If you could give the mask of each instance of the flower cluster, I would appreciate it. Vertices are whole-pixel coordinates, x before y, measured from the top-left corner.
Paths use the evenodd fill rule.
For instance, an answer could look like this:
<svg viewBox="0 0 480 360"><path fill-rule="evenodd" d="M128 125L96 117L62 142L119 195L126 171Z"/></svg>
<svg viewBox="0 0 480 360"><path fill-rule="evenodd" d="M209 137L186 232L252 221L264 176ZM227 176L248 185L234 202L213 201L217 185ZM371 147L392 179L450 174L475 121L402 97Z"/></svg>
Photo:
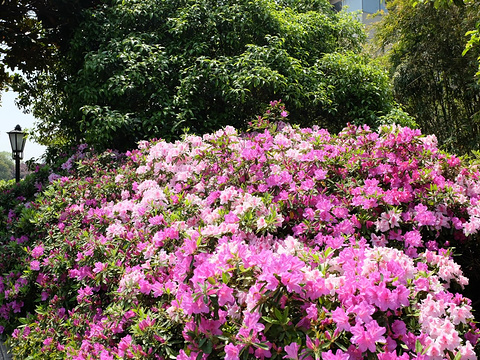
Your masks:
<svg viewBox="0 0 480 360"><path fill-rule="evenodd" d="M438 150L434 138L422 136L417 130L392 126L374 132L367 128L350 126L336 136L318 128L299 129L284 124L241 135L232 126L202 137L189 134L175 144L162 141L142 142L120 167L91 171L97 160L85 159L76 172L53 182L36 201L37 214L32 221L43 236L27 243L23 274L14 278L36 289L37 310L31 310L22 294L10 295L15 287L3 279L2 291L22 310L31 312L13 332L9 341L16 357L90 359L211 359L364 359L475 359L480 334L475 325L471 301L461 293L468 281L452 252L452 247L467 249L478 231L480 183L478 173L462 165L461 160ZM1 313L7 320L13 311Z"/></svg>

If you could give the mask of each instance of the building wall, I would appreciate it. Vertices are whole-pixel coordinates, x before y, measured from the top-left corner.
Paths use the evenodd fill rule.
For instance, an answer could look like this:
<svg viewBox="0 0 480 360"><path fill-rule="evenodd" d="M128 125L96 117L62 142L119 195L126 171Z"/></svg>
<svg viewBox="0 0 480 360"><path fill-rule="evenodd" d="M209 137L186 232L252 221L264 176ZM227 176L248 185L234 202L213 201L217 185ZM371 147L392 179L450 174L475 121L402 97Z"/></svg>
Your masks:
<svg viewBox="0 0 480 360"><path fill-rule="evenodd" d="M338 11L346 8L348 12L354 12L361 11L361 21L364 23L370 23L379 18L372 19L368 16L375 13L381 10L386 11L385 0L332 0L331 2L335 7Z"/></svg>

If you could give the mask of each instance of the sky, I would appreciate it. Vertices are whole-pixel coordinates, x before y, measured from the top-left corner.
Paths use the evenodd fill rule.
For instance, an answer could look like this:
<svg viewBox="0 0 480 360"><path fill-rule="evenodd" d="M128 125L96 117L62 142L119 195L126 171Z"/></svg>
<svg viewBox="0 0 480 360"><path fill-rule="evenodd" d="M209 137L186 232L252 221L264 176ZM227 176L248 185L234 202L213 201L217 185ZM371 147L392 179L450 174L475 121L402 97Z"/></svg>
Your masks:
<svg viewBox="0 0 480 360"><path fill-rule="evenodd" d="M11 147L7 133L15 128L17 124L21 126L22 130L33 129L34 125L35 119L31 114L25 114L15 105L16 93L11 91L2 93L0 103L0 152L6 151L11 152ZM24 152L24 161L33 158L37 159L44 154L46 147L33 142L31 139L27 139Z"/></svg>

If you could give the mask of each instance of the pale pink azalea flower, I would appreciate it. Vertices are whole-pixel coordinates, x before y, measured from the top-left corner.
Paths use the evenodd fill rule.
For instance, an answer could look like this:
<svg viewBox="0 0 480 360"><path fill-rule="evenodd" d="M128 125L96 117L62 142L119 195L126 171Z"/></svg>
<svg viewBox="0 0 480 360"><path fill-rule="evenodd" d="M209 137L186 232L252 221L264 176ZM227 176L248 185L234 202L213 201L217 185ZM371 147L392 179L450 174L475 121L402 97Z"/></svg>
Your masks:
<svg viewBox="0 0 480 360"><path fill-rule="evenodd" d="M280 134L275 135L274 142L274 144L278 146L280 148L287 148L291 146L292 145L292 141L282 133L278 133Z"/></svg>
<svg viewBox="0 0 480 360"><path fill-rule="evenodd" d="M138 291L138 284L140 280L144 279L144 275L142 271L137 267L133 267L135 268L128 268L125 273L120 280L119 285L117 291L120 293L126 291Z"/></svg>
<svg viewBox="0 0 480 360"><path fill-rule="evenodd" d="M371 239L372 245L376 246L377 247L383 247L387 245L388 241L385 235L383 234L382 234L379 236L373 233L371 235Z"/></svg>
<svg viewBox="0 0 480 360"><path fill-rule="evenodd" d="M435 339L436 343L438 343L442 349L443 351L448 350L453 351L457 349L461 344L461 340L458 334L455 330L449 332L445 332L441 334Z"/></svg>
<svg viewBox="0 0 480 360"><path fill-rule="evenodd" d="M107 237L122 236L126 231L125 227L119 222L117 220L117 222L108 226L106 231L107 235Z"/></svg>
<svg viewBox="0 0 480 360"><path fill-rule="evenodd" d="M119 183L126 177L122 174L117 174L115 177L115 183Z"/></svg>
<svg viewBox="0 0 480 360"><path fill-rule="evenodd" d="M235 197L237 197L238 191L233 187L228 187L228 188L222 191L221 192L219 196L220 202L220 204L226 204L234 200Z"/></svg>
<svg viewBox="0 0 480 360"><path fill-rule="evenodd" d="M430 359L435 360L440 360L444 359L445 355L441 345L433 340L433 339L426 337L424 348L426 349L425 353Z"/></svg>
<svg viewBox="0 0 480 360"><path fill-rule="evenodd" d="M395 210L390 210L387 212L383 212L378 220L376 221L377 231L385 232L396 227L400 226L399 222L401 219L400 213L399 213Z"/></svg>
<svg viewBox="0 0 480 360"><path fill-rule="evenodd" d="M122 200L128 200L130 197L130 192L127 190L122 190L121 195Z"/></svg>
<svg viewBox="0 0 480 360"><path fill-rule="evenodd" d="M261 230L267 227L267 222L266 224L265 218L266 217L262 216L257 219L256 226L258 230Z"/></svg>
<svg viewBox="0 0 480 360"><path fill-rule="evenodd" d="M150 169L148 166L139 166L136 171L136 174L140 175L143 174L147 173Z"/></svg>
<svg viewBox="0 0 480 360"><path fill-rule="evenodd" d="M247 311L253 310L253 309L257 307L257 305L266 289L262 290L263 286L263 285L257 283L249 289L248 293L245 298L245 302L247 306Z"/></svg>
<svg viewBox="0 0 480 360"><path fill-rule="evenodd" d="M420 312L419 319L420 323L427 325L427 321L432 321L429 319L435 319L444 316L445 312L444 303L443 301L437 301L434 299L432 294L427 294L427 297L419 304L419 308Z"/></svg>
<svg viewBox="0 0 480 360"><path fill-rule="evenodd" d="M448 309L449 317L454 325L458 325L461 323L467 323L467 321L473 318L473 316L472 311L471 313L472 307L470 305L466 304L462 304L462 306L458 306L454 304L450 304Z"/></svg>
<svg viewBox="0 0 480 360"><path fill-rule="evenodd" d="M475 216L471 216L473 217L470 217L469 221L465 223L463 223L464 233L467 236L477 233L480 228L480 217Z"/></svg>
<svg viewBox="0 0 480 360"><path fill-rule="evenodd" d="M291 236L288 236L283 242L283 243L279 245L277 252L280 254L287 254L294 255L303 248L303 245L295 238Z"/></svg>
<svg viewBox="0 0 480 360"><path fill-rule="evenodd" d="M459 350L461 354L461 356L460 360L477 360L477 356L472 345L469 341L466 341L465 345L462 345Z"/></svg>
<svg viewBox="0 0 480 360"><path fill-rule="evenodd" d="M236 304L232 304L234 305L228 306L227 315L231 318L237 320L241 318L241 308Z"/></svg>
<svg viewBox="0 0 480 360"><path fill-rule="evenodd" d="M325 278L325 288L330 291L330 295L334 295L337 289L338 289L345 285L346 280L345 276L333 276L329 275L331 276Z"/></svg>

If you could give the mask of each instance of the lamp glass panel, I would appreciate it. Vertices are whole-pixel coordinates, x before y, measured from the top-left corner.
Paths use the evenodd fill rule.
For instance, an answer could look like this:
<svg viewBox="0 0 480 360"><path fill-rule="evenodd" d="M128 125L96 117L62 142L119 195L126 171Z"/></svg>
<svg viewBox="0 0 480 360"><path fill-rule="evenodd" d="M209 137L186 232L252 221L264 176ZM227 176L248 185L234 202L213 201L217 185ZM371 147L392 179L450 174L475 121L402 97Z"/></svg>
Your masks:
<svg viewBox="0 0 480 360"><path fill-rule="evenodd" d="M19 153L23 152L25 144L26 139L23 132L15 131L13 131L8 133L13 153Z"/></svg>
<svg viewBox="0 0 480 360"><path fill-rule="evenodd" d="M15 152L17 148L17 141L16 143L17 138L16 135L18 135L14 132L10 132L8 133L11 145L12 151Z"/></svg>

